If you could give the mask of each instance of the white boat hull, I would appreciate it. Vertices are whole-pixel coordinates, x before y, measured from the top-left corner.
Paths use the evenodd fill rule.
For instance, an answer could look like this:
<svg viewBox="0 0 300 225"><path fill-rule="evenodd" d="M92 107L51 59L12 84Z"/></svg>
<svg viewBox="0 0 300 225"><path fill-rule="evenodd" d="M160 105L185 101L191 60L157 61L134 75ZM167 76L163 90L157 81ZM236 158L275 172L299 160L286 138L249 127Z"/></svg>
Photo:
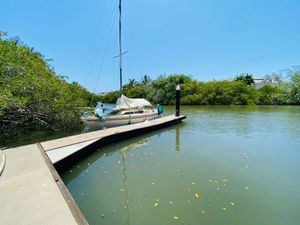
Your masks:
<svg viewBox="0 0 300 225"><path fill-rule="evenodd" d="M87 126L89 127L96 128L101 127L102 125L98 117L93 116L90 116L86 117L81 117L82 122Z"/></svg>
<svg viewBox="0 0 300 225"><path fill-rule="evenodd" d="M102 126L107 128L132 124L139 123L149 120L152 120L160 117L156 111L149 113L138 114L124 115L116 115L108 116L100 118L96 117L92 117L82 118L82 121L88 126L94 127L97 126L101 127Z"/></svg>

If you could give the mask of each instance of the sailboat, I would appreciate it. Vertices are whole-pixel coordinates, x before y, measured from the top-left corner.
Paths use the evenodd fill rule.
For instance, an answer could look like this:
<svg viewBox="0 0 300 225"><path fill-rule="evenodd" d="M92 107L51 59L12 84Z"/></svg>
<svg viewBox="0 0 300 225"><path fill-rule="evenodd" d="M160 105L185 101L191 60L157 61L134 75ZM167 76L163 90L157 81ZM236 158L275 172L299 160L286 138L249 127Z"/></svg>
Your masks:
<svg viewBox="0 0 300 225"><path fill-rule="evenodd" d="M122 76L122 56L127 52L122 52L122 4L121 0L119 0L119 56L115 56L119 58L120 87L120 96L117 101L115 105L98 102L96 107L94 111L94 115L89 115L86 111L81 117L82 122L89 126L102 126L106 128L137 123L143 122L147 120L152 120L160 117L163 112L163 108L158 104L156 110L150 102L144 99L140 98L129 98L124 95L123 96Z"/></svg>

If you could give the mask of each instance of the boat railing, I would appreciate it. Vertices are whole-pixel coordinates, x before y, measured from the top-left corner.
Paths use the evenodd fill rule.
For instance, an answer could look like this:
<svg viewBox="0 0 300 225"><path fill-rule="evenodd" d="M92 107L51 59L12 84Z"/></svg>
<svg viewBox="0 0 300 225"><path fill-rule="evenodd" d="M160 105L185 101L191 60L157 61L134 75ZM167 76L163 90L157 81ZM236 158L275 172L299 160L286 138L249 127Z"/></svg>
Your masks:
<svg viewBox="0 0 300 225"><path fill-rule="evenodd" d="M95 112L95 108L91 107L76 107L76 108L75 110L78 115L82 116L83 114L87 114L91 116L94 116Z"/></svg>

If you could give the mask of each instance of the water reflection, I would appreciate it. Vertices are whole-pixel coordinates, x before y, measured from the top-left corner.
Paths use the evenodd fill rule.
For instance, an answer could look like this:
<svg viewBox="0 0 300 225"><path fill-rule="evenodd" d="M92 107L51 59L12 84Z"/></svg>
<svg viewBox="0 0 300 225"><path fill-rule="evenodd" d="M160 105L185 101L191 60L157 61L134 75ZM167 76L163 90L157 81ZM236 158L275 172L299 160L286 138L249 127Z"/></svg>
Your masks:
<svg viewBox="0 0 300 225"><path fill-rule="evenodd" d="M65 171L60 175L65 176L66 176L66 179L64 179L65 184L67 185L75 179L79 177L83 172L88 170L89 168L93 166L94 163L97 163L98 160L103 158L104 157L112 156L115 152L119 152L121 156L121 158L120 162L125 163L127 157L131 151L135 149L144 145L146 145L150 142L148 138L143 138L140 140L136 141L136 139L132 139L125 142L122 142L119 144L108 146L109 148L102 149L102 148L99 149L91 155L83 159L82 160L79 164L66 171Z"/></svg>
<svg viewBox="0 0 300 225"><path fill-rule="evenodd" d="M124 203L127 214L127 217L126 224L130 225L130 215L128 201L128 191L127 184L126 180L127 181L126 164L125 165L126 155L125 156L124 152L120 151L121 155L122 166L123 166L122 168L123 180L122 184L123 186L125 198L124 199Z"/></svg>
<svg viewBox="0 0 300 225"><path fill-rule="evenodd" d="M177 126L176 129L176 141L175 148L176 152L179 152L180 150L180 127Z"/></svg>
<svg viewBox="0 0 300 225"><path fill-rule="evenodd" d="M118 151L120 153L121 157L122 168L121 168L123 176L122 187L123 185L124 195L124 208L126 209L127 217L126 224L130 225L130 211L128 202L129 202L128 198L128 194L127 179L128 179L126 169L126 158L130 151L138 147L140 147L148 144L150 140L146 139L142 139L136 143L131 144L126 146L122 148Z"/></svg>

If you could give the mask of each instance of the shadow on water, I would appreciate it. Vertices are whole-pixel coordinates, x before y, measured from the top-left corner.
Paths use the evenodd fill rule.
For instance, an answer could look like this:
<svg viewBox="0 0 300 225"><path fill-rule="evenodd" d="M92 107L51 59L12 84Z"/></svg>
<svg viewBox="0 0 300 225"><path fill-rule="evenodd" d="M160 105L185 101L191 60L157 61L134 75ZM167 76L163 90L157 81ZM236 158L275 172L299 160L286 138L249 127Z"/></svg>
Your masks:
<svg viewBox="0 0 300 225"><path fill-rule="evenodd" d="M115 143L109 144L98 149L97 149L92 153L79 159L73 164L63 170L61 174L63 175L69 171L72 167L72 173L68 175L68 179L64 180L66 184L70 181L77 177L84 171L94 163L98 160L104 157L111 157L114 153L119 152L125 162L127 155L132 151L138 147L149 144L149 140L152 136L156 136L156 134L159 138L162 133L174 130L176 131L176 147L175 151L178 152L180 151L180 132L186 125L184 121L182 123L165 128L163 128L158 131L153 131L146 134L142 134L138 136ZM77 163L80 163L81 167L77 168L73 166Z"/></svg>

